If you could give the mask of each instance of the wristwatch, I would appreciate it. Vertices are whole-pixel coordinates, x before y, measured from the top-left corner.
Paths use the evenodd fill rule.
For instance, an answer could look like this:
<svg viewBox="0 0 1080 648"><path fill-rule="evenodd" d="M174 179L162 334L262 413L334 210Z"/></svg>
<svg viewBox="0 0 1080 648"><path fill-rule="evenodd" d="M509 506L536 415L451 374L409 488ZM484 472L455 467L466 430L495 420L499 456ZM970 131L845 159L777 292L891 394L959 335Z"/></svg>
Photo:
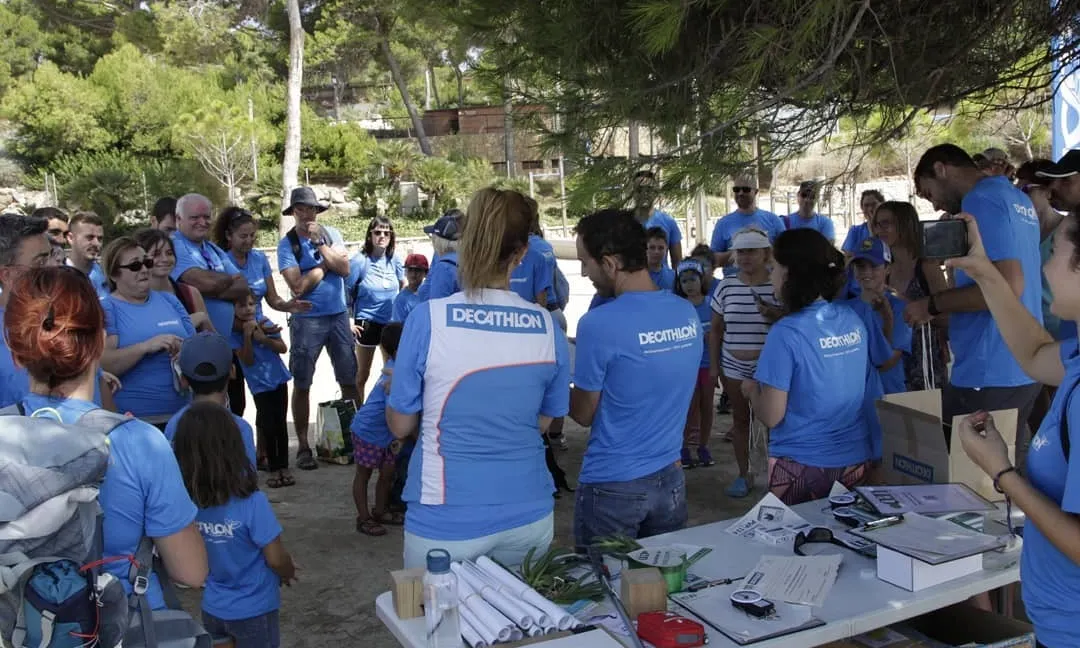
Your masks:
<svg viewBox="0 0 1080 648"><path fill-rule="evenodd" d="M927 305L928 313L932 316L937 316L941 314L941 311L937 307L935 298L934 294L928 297L928 301Z"/></svg>

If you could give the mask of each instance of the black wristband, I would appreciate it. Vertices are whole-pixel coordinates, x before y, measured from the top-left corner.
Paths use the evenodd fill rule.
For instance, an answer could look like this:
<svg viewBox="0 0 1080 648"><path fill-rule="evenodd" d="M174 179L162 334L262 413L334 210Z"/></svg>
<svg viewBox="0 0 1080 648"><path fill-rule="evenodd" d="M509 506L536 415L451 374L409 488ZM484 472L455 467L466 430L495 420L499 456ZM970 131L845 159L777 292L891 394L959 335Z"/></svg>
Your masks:
<svg viewBox="0 0 1080 648"><path fill-rule="evenodd" d="M928 298L928 305L927 303L928 313L932 316L937 316L941 314L941 311L937 308L936 301L934 295L930 295Z"/></svg>
<svg viewBox="0 0 1080 648"><path fill-rule="evenodd" d="M993 485L995 490L999 493L1004 494L1004 492L1000 486L1000 479L1005 475L1012 472L1016 472L1016 467L1010 466L998 472L993 479Z"/></svg>

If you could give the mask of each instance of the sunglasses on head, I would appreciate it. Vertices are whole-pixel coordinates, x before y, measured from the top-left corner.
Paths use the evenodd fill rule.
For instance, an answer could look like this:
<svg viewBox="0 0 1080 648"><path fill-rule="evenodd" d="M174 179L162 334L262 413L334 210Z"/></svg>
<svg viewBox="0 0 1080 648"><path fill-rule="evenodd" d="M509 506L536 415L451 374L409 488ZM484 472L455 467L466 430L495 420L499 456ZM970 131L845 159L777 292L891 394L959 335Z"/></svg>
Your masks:
<svg viewBox="0 0 1080 648"><path fill-rule="evenodd" d="M150 258L145 258L142 260L136 260L124 265L118 265L117 269L125 269L133 272L137 272L143 268L150 269L154 267L154 260Z"/></svg>
<svg viewBox="0 0 1080 648"><path fill-rule="evenodd" d="M733 193L737 194L740 193L751 193L755 190L751 187L747 186L734 186L733 189Z"/></svg>

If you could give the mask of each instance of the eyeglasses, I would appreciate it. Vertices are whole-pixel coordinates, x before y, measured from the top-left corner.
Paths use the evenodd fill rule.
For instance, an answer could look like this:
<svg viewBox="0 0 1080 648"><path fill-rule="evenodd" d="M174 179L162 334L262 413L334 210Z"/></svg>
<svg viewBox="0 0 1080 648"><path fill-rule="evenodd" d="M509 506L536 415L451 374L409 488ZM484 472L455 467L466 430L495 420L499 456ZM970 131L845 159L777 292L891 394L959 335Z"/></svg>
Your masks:
<svg viewBox="0 0 1080 648"><path fill-rule="evenodd" d="M747 186L734 186L733 189L733 193L737 194L742 193L752 193L754 190L754 188Z"/></svg>
<svg viewBox="0 0 1080 648"><path fill-rule="evenodd" d="M155 261L150 258L145 258L141 261L137 260L125 265L118 265L117 269L125 269L133 272L137 272L144 268L149 269L153 268Z"/></svg>
<svg viewBox="0 0 1080 648"><path fill-rule="evenodd" d="M51 236L56 237L62 236L67 234L67 230L56 228L47 229L47 233Z"/></svg>

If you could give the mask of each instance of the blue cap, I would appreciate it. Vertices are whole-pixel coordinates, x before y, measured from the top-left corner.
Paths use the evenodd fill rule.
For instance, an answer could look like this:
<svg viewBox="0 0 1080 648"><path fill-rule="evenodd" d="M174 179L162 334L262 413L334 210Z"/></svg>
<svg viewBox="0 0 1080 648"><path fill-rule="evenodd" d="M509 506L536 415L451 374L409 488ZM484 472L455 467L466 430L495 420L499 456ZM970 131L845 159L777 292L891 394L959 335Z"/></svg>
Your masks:
<svg viewBox="0 0 1080 648"><path fill-rule="evenodd" d="M861 259L866 260L877 266L891 263L891 252L888 246L884 242L877 238L867 238L860 244L859 248L854 255L853 260L857 260Z"/></svg>
<svg viewBox="0 0 1080 648"><path fill-rule="evenodd" d="M680 275L685 271L695 271L701 275L705 275L705 269L701 262L697 261L696 259L687 259L680 262L677 267L676 275Z"/></svg>
<svg viewBox="0 0 1080 648"><path fill-rule="evenodd" d="M428 572L433 573L446 573L450 571L451 559L449 552L446 549L430 549L426 556L426 567Z"/></svg>
<svg viewBox="0 0 1080 648"><path fill-rule="evenodd" d="M203 332L196 334L185 340L181 347L178 357L178 364L182 374L190 380L201 382L213 382L221 379L229 375L233 362L233 351L227 339L215 332Z"/></svg>
<svg viewBox="0 0 1080 648"><path fill-rule="evenodd" d="M455 241L460 238L460 213L456 210L452 210L442 215L433 225L423 227L424 232L430 235L432 234L448 240Z"/></svg>

